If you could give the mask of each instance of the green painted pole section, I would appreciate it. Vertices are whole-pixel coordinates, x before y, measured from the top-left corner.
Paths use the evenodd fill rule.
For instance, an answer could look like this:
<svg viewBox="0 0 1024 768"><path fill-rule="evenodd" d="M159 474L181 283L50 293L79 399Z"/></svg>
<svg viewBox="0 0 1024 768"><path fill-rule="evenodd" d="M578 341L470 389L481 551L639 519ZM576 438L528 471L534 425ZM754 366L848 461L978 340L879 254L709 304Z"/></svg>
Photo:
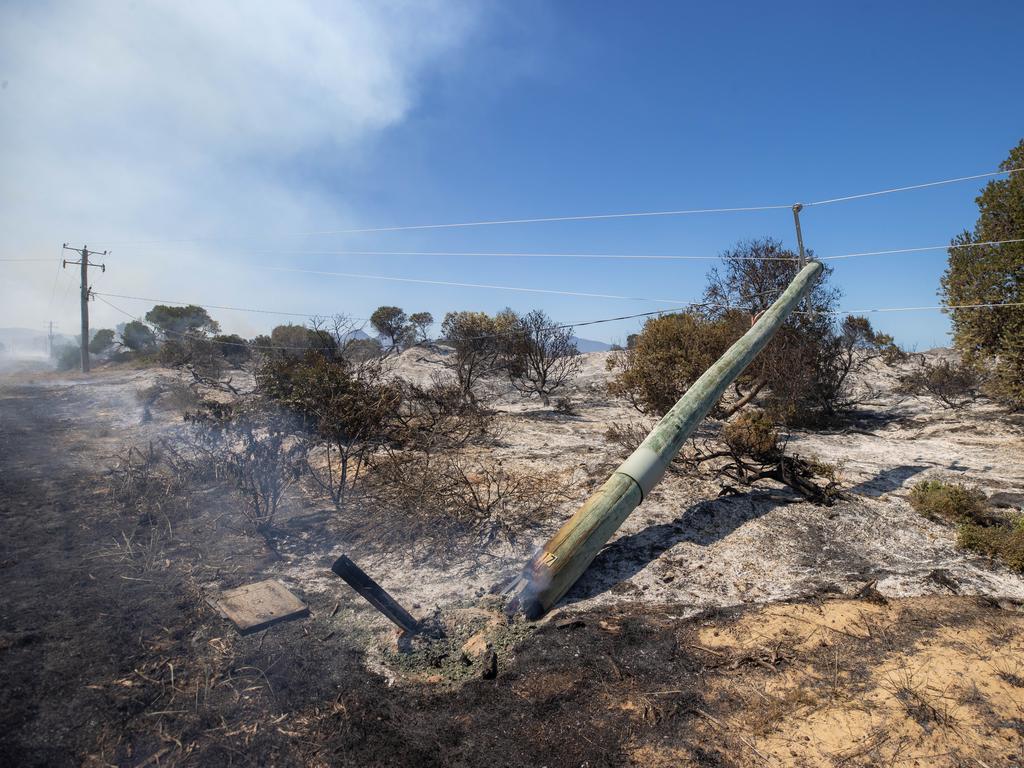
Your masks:
<svg viewBox="0 0 1024 768"><path fill-rule="evenodd" d="M600 488L586 501L527 565L521 578L512 588L517 594L509 606L511 610L522 610L528 617L535 618L550 609L573 585L628 516L654 488L688 438L733 382L764 348L815 283L824 268L820 262L812 261L803 267L785 291L742 337L694 383L637 448Z"/></svg>

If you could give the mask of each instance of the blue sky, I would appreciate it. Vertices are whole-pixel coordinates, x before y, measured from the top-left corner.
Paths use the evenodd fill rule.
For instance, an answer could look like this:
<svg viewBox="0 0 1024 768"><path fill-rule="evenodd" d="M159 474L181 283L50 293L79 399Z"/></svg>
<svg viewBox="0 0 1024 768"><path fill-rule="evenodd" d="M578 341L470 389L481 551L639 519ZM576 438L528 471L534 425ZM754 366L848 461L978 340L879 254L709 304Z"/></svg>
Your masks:
<svg viewBox="0 0 1024 768"><path fill-rule="evenodd" d="M4 216L3 254L53 257L63 239L113 249L98 291L301 312L344 312L363 317L384 302L440 315L451 309L543 308L558 321L579 321L664 308L659 303L443 287L264 270L268 266L688 300L699 298L710 263L520 258L313 256L288 251L527 251L714 255L746 238L772 236L794 244L789 210L384 233L315 235L300 233L365 227L596 213L794 203L994 170L1024 133L1022 22L1020 2L794 3L524 3L255 4L239 17L213 3L203 14L164 3L142 3L130 14L74 3L8 11L2 71L4 193L19 200ZM979 181L805 210L804 239L818 254L936 245L973 224ZM850 309L934 304L945 252L837 261L834 277ZM74 328L73 277L57 276L49 263L7 271L0 325L40 325L55 316ZM912 348L946 343L947 322L937 311L872 316L873 322ZM84 39L85 63L48 49L44 41L72 28ZM268 316L214 311L226 328L252 334L275 322ZM625 338L637 321L589 327L580 335L610 341ZM97 303L97 322L111 324L125 318ZM110 299L126 311L143 313L146 303ZM80 115L58 130L50 127L55 114Z"/></svg>

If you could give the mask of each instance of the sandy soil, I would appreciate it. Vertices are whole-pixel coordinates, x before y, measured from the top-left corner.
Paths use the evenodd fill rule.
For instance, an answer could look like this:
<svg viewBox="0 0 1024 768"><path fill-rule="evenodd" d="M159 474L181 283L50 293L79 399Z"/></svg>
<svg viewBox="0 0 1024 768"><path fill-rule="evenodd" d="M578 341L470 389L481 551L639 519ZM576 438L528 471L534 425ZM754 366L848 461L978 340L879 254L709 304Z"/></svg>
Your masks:
<svg viewBox="0 0 1024 768"><path fill-rule="evenodd" d="M720 499L714 481L670 476L628 521L559 608L538 625L499 626L490 635L501 650L496 679L482 680L472 664L456 676L458 657L436 659L438 674L402 669L388 623L344 588L328 567L345 550L420 616L435 610L448 617L480 605L485 591L518 571L528 556L572 511L574 500L552 510L532 540L470 552L454 564L415 563L382 540L347 539L324 504L296 491L289 500L272 550L246 532L231 494L196 494L158 520L127 517L113 502L104 474L127 445L143 446L182 427L179 407L159 402L145 424L137 392L174 372L122 369L97 370L90 378L26 372L0 379L0 621L0 765L764 765L1021 765L1024 728L1021 629L1024 578L956 549L953 529L920 518L904 500L910 486L922 478L956 476L989 491L1024 491L1024 429L1021 422L984 403L954 414L922 400L900 401L891 394L891 372L878 368L864 383L884 392L840 434L793 434L792 449L842 463L849 498L829 508L773 501L761 492ZM591 353L571 393L579 415L565 416L506 392L496 392L502 438L487 450L507 464L573 473L581 501L623 457L603 436L608 425L642 417L605 393L607 353ZM278 577L311 605L311 617L242 638L205 605L207 595L267 577ZM437 353L412 349L394 363L396 375L425 380L438 370Z"/></svg>

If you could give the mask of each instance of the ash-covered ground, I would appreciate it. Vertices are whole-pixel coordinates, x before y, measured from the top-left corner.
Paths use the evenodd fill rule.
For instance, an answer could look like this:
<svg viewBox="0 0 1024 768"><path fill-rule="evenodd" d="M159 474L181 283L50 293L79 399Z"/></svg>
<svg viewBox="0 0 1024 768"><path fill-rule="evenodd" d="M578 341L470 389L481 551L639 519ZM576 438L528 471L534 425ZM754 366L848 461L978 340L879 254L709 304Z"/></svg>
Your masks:
<svg viewBox="0 0 1024 768"><path fill-rule="evenodd" d="M792 433L789 450L839 464L848 497L827 508L780 496L780 489L763 488L721 499L714 478L670 475L631 517L556 611L536 625L494 621L489 589L510 577L625 455L604 437L609 425L643 418L607 393L606 353L591 353L570 394L577 412L570 416L498 389L491 406L499 412L497 439L477 449L508 467L560 473L572 479L575 496L553 506L527 537L447 552L445 558L413 557L393 542L355 534L331 507L302 485L292 486L270 542L248 532L234 496L222 489L197 492L161 513L127 514L112 493L109 473L131 445L141 450L184 429L181 406L165 395L146 409L138 393L181 374L167 370L106 367L88 377L24 371L0 378L0 691L0 763L7 765L862 765L891 764L1012 766L1024 763L1024 650L1020 645L1024 578L956 547L955 529L920 517L905 500L913 483L931 477L972 482L988 493L1024 492L1024 422L984 402L954 412L922 399L894 395L895 372L879 364L860 384L874 396L842 430ZM399 654L391 626L330 572L330 563L345 551L417 615L448 623L449 643ZM310 605L311 616L243 638L205 603L222 589L277 577ZM393 363L395 376L425 380L438 371L438 352L413 348ZM497 656L496 675L462 645L482 632Z"/></svg>

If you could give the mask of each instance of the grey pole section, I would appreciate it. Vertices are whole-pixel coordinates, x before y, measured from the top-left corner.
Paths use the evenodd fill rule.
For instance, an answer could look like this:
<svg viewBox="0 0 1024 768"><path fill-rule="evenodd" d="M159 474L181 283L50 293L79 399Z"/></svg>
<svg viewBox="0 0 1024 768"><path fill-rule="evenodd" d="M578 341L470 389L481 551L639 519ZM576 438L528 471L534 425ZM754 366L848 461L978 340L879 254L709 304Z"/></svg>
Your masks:
<svg viewBox="0 0 1024 768"><path fill-rule="evenodd" d="M804 205L798 203L792 206L795 225L799 256L802 265L806 263L806 259L801 227L799 215Z"/></svg>
<svg viewBox="0 0 1024 768"><path fill-rule="evenodd" d="M89 251L84 245L81 252L81 291L80 300L81 322L81 365L83 374L90 372L89 345L89 317L88 310L89 290L88 283Z"/></svg>
<svg viewBox="0 0 1024 768"><path fill-rule="evenodd" d="M573 585L628 516L650 493L664 474L669 464L695 429L730 385L765 347L797 305L811 289L823 270L821 262L811 261L804 266L784 292L749 330L726 351L688 390L656 426L636 450L574 514L527 565L519 579L510 589L515 595L508 605L509 612L521 611L529 618L536 618L552 607Z"/></svg>

